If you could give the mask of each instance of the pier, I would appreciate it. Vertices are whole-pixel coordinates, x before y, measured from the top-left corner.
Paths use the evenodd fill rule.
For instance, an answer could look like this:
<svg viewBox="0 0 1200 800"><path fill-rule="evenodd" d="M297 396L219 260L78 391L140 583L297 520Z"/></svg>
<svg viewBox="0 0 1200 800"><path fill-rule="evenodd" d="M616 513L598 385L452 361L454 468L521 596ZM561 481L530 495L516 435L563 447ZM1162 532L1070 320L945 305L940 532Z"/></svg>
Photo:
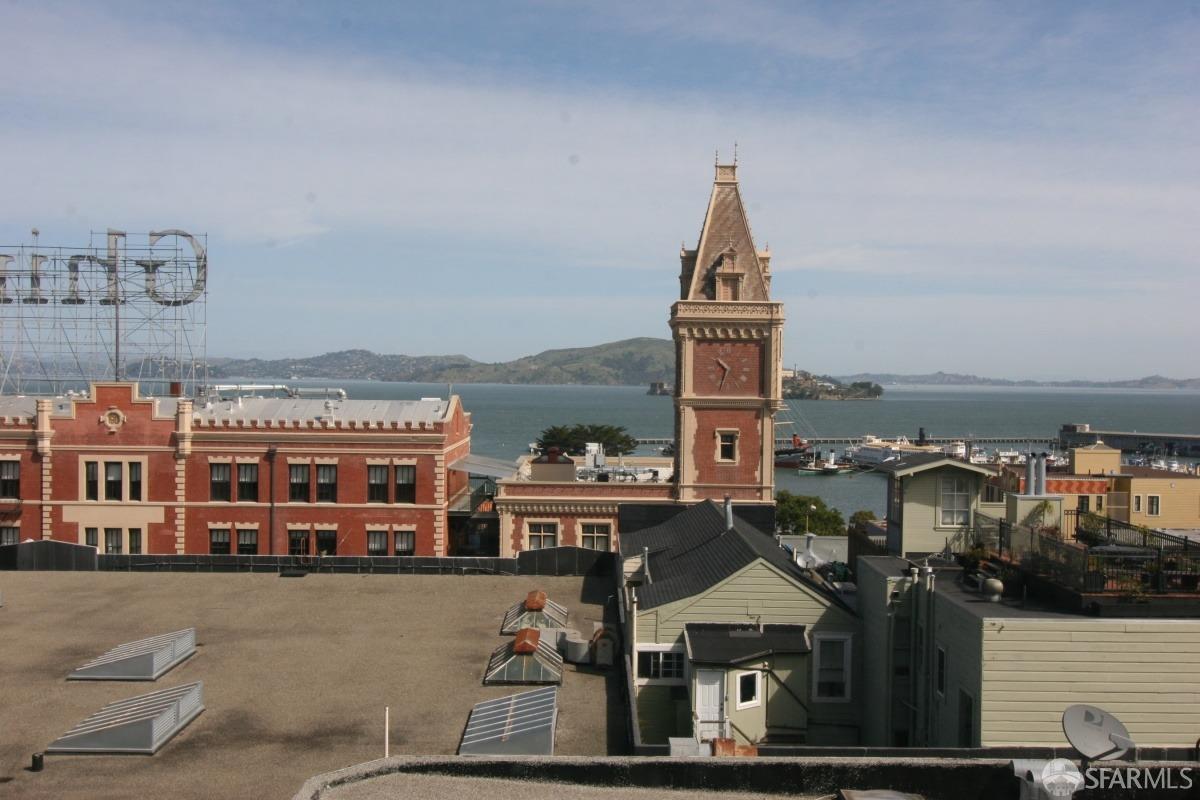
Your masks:
<svg viewBox="0 0 1200 800"><path fill-rule="evenodd" d="M1085 423L1063 424L1060 430L1058 438L1064 448L1090 445L1101 441L1108 446L1128 452L1138 452L1160 454L1172 456L1200 456L1200 434L1162 433L1127 431L1095 430Z"/></svg>
<svg viewBox="0 0 1200 800"><path fill-rule="evenodd" d="M958 442L968 442L974 444L986 444L1047 445L1053 446L1059 442L1059 437L1054 435L1041 436L1018 435L1014 436L929 436L924 438L923 443L940 445ZM803 437L809 445L817 446L840 445L850 446L862 444L865 437L861 436L851 437ZM665 446L674 444L674 438L637 438L640 446ZM789 436L775 439L776 447L783 448L790 447L792 440ZM918 439L910 438L911 442L916 443Z"/></svg>

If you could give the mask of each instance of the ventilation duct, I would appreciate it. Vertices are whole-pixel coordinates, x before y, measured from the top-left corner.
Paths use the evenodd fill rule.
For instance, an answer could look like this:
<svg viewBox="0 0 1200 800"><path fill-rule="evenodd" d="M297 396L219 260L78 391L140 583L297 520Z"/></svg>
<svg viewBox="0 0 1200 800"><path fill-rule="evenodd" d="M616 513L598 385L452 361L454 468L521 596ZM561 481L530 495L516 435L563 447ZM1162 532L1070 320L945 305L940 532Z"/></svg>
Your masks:
<svg viewBox="0 0 1200 800"><path fill-rule="evenodd" d="M68 680L118 680L127 681L140 680L151 681L156 680L175 666L195 654L196 634L194 627L123 644L84 664L68 675Z"/></svg>
<svg viewBox="0 0 1200 800"><path fill-rule="evenodd" d="M111 703L81 722L45 749L49 753L116 754L154 754L204 710L202 682L194 682Z"/></svg>

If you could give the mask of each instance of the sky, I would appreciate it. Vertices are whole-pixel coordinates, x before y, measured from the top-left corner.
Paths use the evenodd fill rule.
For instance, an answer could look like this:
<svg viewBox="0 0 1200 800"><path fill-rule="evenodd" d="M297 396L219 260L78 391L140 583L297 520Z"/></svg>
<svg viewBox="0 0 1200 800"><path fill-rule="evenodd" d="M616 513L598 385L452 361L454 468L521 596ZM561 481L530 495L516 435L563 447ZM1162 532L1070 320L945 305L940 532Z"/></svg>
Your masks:
<svg viewBox="0 0 1200 800"><path fill-rule="evenodd" d="M487 361L638 336L668 337L669 306L678 296L679 248L695 246L713 179L714 153L729 161L736 141L740 179L757 246L772 250L773 295L786 304L785 364L821 373L958 371L995 377L1109 379L1158 374L1193 378L1200 268L1200 5L1194 2L1086 3L515 2L375 3L0 2L0 248L28 244L35 226L44 245L86 246L90 231L178 228L209 237L208 356L292 357L350 348L415 355L461 353Z"/></svg>

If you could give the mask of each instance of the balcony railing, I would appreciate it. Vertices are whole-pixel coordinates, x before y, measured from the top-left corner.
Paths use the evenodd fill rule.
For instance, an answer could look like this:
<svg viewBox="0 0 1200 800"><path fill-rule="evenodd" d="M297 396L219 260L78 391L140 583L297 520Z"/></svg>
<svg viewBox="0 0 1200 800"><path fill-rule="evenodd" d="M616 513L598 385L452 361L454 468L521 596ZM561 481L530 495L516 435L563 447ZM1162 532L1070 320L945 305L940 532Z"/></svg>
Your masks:
<svg viewBox="0 0 1200 800"><path fill-rule="evenodd" d="M1074 535L1066 539L1025 526L976 514L971 533L971 544L982 549L997 561L1009 563L1058 585L1082 593L1111 593L1133 595L1196 593L1200 590L1200 547L1184 538L1165 535L1094 515L1085 514L1071 522Z"/></svg>

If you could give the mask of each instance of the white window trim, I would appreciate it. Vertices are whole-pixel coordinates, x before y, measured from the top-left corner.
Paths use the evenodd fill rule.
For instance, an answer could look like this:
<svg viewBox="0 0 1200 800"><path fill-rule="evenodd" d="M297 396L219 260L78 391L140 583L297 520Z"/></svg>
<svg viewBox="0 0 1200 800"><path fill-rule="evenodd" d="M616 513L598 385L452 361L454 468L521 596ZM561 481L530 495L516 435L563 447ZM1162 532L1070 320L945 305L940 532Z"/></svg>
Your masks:
<svg viewBox="0 0 1200 800"><path fill-rule="evenodd" d="M762 673L756 670L750 671L739 671L735 673L735 710L741 710L762 706ZM741 700L741 694L740 689L742 677L746 675L753 675L755 679L755 692L754 699L743 703Z"/></svg>
<svg viewBox="0 0 1200 800"><path fill-rule="evenodd" d="M687 685L691 679L691 669L684 647L680 645L647 643L635 645L632 663L636 686ZM638 655L642 652L656 652L660 653L669 652L682 654L683 674L680 678L644 678L637 675L638 665Z"/></svg>
<svg viewBox="0 0 1200 800"><path fill-rule="evenodd" d="M79 501L90 505L103 504L111 505L130 504L140 505L148 503L149 481L148 456L130 456L109 454L105 455L80 454L78 461L78 493ZM122 467L122 492L121 499L111 500L105 498L105 489L104 466L105 462L112 463L120 463ZM98 500L86 500L86 465L88 461L98 462ZM131 462L141 464L141 500L130 500L130 466Z"/></svg>
<svg viewBox="0 0 1200 800"><path fill-rule="evenodd" d="M851 703L852 695L853 633L831 633L817 633L812 636L813 667L812 680L812 701L822 703ZM845 642L843 653L843 673L845 677L845 693L843 697L819 697L819 674L820 664L819 651L821 643L828 640L839 640Z"/></svg>
<svg viewBox="0 0 1200 800"><path fill-rule="evenodd" d="M734 464L738 464L740 460L740 448L741 430L734 428L719 428L714 431L715 452L714 457L716 463L725 465ZM721 438L722 434L733 434L734 438L734 455L733 459L725 459L721 458Z"/></svg>
<svg viewBox="0 0 1200 800"><path fill-rule="evenodd" d="M556 518L526 518L524 521L524 542L526 550L531 550L530 543L532 534L530 528L530 524L553 524L555 527L555 546L561 546L563 537L563 525L560 519Z"/></svg>
<svg viewBox="0 0 1200 800"><path fill-rule="evenodd" d="M1161 495L1155 494L1146 494L1146 516L1157 517L1162 516L1162 504ZM1157 500L1157 511L1153 512L1150 511L1151 503L1151 498Z"/></svg>
<svg viewBox="0 0 1200 800"><path fill-rule="evenodd" d="M974 489L972 477L942 474L937 476L937 505L935 511L935 523L934 528L938 530L959 530L972 524L973 513L975 509L973 499ZM965 524L943 523L943 516L944 504L943 500L944 490L944 482L948 479L966 481L966 488L963 493L967 499L967 520ZM957 491L952 494L959 494Z"/></svg>
<svg viewBox="0 0 1200 800"><path fill-rule="evenodd" d="M1137 494L1132 496L1133 498L1133 506L1132 513L1143 513L1143 495Z"/></svg>
<svg viewBox="0 0 1200 800"><path fill-rule="evenodd" d="M613 531L615 526L611 520L607 519L585 519L581 518L576 520L577 532L576 538L577 540L576 546L583 548L584 525L602 525L607 526L608 530L607 536L609 545L608 551L614 550L614 536Z"/></svg>

